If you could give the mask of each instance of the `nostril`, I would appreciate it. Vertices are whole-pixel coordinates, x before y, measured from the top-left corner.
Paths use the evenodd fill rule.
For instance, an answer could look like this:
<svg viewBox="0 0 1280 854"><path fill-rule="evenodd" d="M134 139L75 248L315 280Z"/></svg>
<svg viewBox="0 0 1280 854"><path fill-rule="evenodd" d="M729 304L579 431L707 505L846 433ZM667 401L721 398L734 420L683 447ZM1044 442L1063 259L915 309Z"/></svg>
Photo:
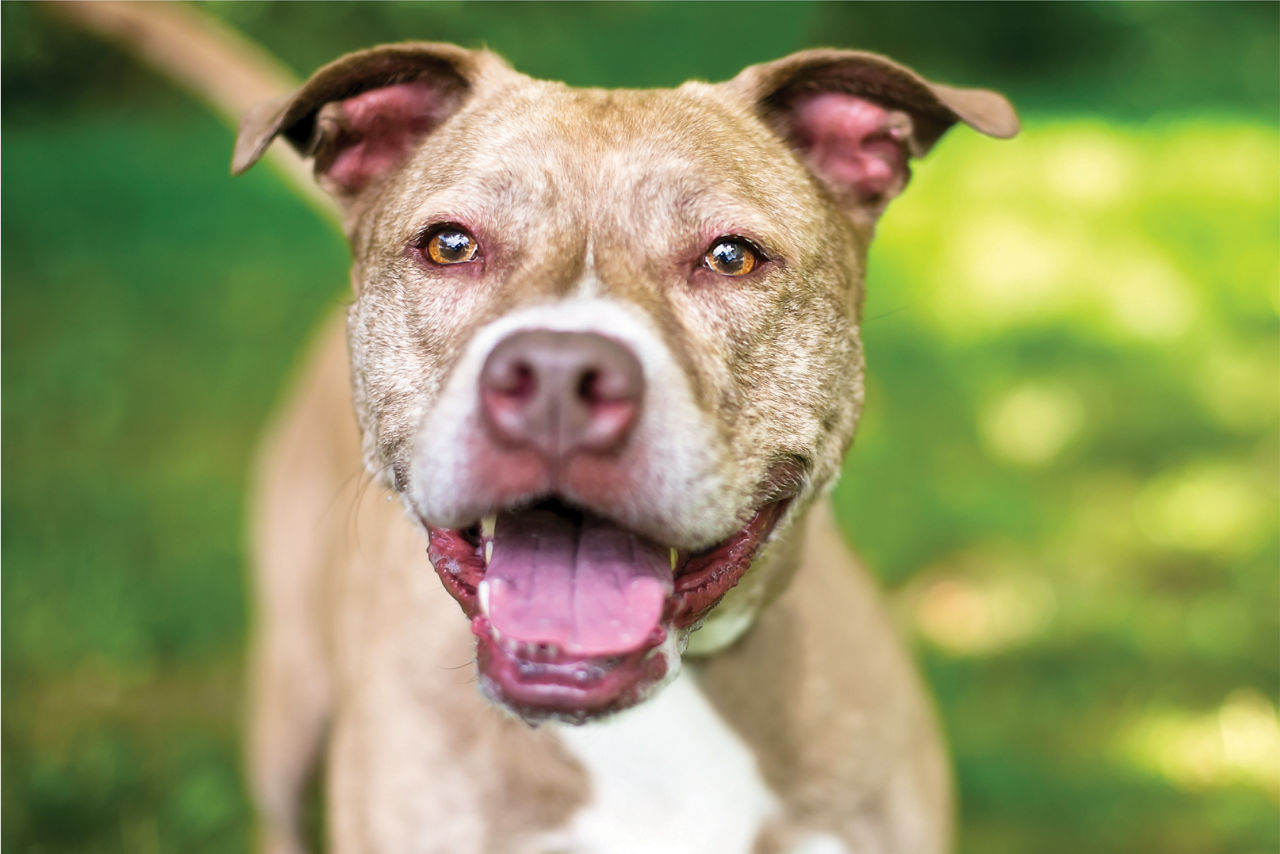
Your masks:
<svg viewBox="0 0 1280 854"><path fill-rule="evenodd" d="M485 386L489 392L503 399L518 403L530 400L536 392L538 383L536 370L527 361L513 360L494 366L493 370L487 371Z"/></svg>
<svg viewBox="0 0 1280 854"><path fill-rule="evenodd" d="M520 362L513 366L510 380L506 388L500 390L509 397L519 400L527 400L532 398L537 388L536 372L528 363Z"/></svg>
<svg viewBox="0 0 1280 854"><path fill-rule="evenodd" d="M627 365L592 366L584 369L577 378L575 390L577 400L589 407L595 408L616 404L635 404L640 393L641 381L635 372L629 371Z"/></svg>
<svg viewBox="0 0 1280 854"><path fill-rule="evenodd" d="M603 397L600 380L600 373L596 370L587 370L581 376L578 383L577 394L579 399L589 404L601 402Z"/></svg>

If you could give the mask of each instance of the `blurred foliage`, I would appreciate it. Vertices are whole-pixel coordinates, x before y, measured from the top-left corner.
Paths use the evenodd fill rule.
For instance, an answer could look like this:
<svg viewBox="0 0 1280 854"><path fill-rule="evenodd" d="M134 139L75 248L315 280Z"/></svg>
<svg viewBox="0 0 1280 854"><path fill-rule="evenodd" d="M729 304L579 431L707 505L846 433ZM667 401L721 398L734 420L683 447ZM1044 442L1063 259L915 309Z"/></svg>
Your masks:
<svg viewBox="0 0 1280 854"><path fill-rule="evenodd" d="M836 497L839 513L868 562L897 585L895 601L924 641L927 669L948 724L962 792L966 852L1261 852L1277 850L1275 815L1280 796L1280 736L1274 704L1280 615L1277 479L1277 307L1280 159L1275 127L1194 119L1122 129L1091 119L1032 123L1026 135L993 157L988 141L958 133L918 169L914 187L890 210L872 262L865 334L871 381L863 426Z"/></svg>
<svg viewBox="0 0 1280 854"><path fill-rule="evenodd" d="M610 5L210 4L209 10L259 39L302 73L345 50L402 37L490 44L527 72L592 85L667 85L689 77L726 78L743 65L820 43L878 49L943 80L1002 88L1024 109L1026 134L999 145L959 130L918 166L911 190L889 211L873 254L865 333L872 377L863 427L836 497L838 513L915 633L951 739L963 802L961 852L1276 852L1280 733L1277 723L1277 408L1280 148L1276 4L613 4ZM18 851L244 851L249 819L237 765L244 599L243 492L255 437L308 332L344 295L346 250L266 169L228 181L229 132L160 81L30 4L0 5L3 101L3 469L3 848Z"/></svg>

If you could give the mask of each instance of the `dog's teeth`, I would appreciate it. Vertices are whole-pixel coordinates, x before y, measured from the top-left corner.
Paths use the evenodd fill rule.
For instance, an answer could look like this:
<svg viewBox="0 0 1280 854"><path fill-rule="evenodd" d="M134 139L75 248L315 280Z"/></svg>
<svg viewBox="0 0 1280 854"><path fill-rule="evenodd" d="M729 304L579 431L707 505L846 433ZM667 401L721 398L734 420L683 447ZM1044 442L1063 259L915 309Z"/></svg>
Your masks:
<svg viewBox="0 0 1280 854"><path fill-rule="evenodd" d="M480 525L481 536L486 539L492 539L496 528L496 514L488 514L482 518Z"/></svg>
<svg viewBox="0 0 1280 854"><path fill-rule="evenodd" d="M484 541L484 559L486 564L490 563L492 559L493 547L493 542L490 538Z"/></svg>
<svg viewBox="0 0 1280 854"><path fill-rule="evenodd" d="M678 563L678 552L675 547L671 547L669 552L670 566L673 571Z"/></svg>
<svg viewBox="0 0 1280 854"><path fill-rule="evenodd" d="M477 588L477 594L478 602L481 614L488 618L489 612L490 586L488 580L481 580ZM498 636L496 628L492 630L496 640Z"/></svg>

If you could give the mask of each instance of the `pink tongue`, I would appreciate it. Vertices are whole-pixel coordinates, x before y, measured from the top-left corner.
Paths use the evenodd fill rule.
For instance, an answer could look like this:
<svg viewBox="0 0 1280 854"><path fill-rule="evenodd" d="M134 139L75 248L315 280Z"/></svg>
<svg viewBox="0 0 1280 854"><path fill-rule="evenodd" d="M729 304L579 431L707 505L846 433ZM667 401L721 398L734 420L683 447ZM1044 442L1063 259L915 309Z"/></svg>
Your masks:
<svg viewBox="0 0 1280 854"><path fill-rule="evenodd" d="M602 656L628 653L644 645L660 621L664 603L673 586L668 550L596 517L573 519L544 508L498 516L491 559L484 580L488 587L488 614L491 625L502 635L527 643L553 644L569 654L585 656Z"/></svg>

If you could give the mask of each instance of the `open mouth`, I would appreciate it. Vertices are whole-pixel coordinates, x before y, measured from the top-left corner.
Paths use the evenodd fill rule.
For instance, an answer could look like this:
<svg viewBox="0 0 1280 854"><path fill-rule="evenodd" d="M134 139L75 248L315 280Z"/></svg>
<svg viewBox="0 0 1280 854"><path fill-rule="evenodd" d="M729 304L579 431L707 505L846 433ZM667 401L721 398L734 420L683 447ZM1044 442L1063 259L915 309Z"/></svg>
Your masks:
<svg viewBox="0 0 1280 854"><path fill-rule="evenodd" d="M710 548L691 554L657 543L604 518L553 500L500 512L464 529L428 527L430 560L448 591L461 605L477 638L477 663L484 692L531 723L551 718L578 722L633 706L663 681L689 630L740 580L785 509L787 498L764 504L743 528Z"/></svg>

